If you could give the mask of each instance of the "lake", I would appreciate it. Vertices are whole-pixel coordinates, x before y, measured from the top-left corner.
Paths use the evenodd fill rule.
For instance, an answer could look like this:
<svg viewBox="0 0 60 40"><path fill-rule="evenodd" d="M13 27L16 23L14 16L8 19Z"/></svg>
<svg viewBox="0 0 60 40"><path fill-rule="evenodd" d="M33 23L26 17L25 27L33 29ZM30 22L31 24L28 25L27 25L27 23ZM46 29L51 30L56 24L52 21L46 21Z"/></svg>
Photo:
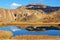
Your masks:
<svg viewBox="0 0 60 40"><path fill-rule="evenodd" d="M19 36L24 35L42 35L55 36L60 36L60 30L52 30L40 31L33 32L23 29L19 29L18 27L14 26L9 26L5 27L5 26L1 28L0 29L0 30L4 30L11 31L12 32L14 36L18 36L21 35Z"/></svg>

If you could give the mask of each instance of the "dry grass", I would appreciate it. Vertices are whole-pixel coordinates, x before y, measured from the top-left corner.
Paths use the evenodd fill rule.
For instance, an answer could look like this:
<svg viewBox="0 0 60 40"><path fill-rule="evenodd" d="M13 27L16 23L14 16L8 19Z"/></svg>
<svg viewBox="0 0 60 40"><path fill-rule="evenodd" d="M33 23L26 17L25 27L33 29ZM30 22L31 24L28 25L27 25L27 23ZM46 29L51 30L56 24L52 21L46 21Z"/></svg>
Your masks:
<svg viewBox="0 0 60 40"><path fill-rule="evenodd" d="M31 36L17 36L12 38L12 40L59 40L60 38L60 36L35 36L29 35Z"/></svg>
<svg viewBox="0 0 60 40"><path fill-rule="evenodd" d="M13 36L12 32L6 31L4 31L0 30L0 40L3 39L8 39L12 37Z"/></svg>

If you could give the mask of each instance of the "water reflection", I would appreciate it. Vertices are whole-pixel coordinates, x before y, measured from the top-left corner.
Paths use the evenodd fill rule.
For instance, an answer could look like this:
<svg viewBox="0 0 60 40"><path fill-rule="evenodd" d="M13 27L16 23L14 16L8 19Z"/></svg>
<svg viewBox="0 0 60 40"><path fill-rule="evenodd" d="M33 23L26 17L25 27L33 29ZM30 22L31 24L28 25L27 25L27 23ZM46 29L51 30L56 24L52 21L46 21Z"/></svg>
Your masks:
<svg viewBox="0 0 60 40"><path fill-rule="evenodd" d="M60 30L48 30L44 31L40 32L42 31L38 32L40 31L33 32L26 30L17 28L16 26L6 26L8 27L4 27L0 28L0 30L4 30L11 31L15 37L16 36L19 35L17 36L22 35L43 35L56 36L60 36Z"/></svg>

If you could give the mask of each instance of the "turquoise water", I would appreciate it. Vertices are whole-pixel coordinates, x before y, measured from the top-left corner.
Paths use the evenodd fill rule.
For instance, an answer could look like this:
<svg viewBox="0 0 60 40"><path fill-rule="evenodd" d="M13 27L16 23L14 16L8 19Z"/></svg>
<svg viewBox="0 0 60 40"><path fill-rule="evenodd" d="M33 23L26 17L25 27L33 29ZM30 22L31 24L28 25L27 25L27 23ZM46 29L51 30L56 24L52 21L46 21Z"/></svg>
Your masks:
<svg viewBox="0 0 60 40"><path fill-rule="evenodd" d="M0 28L0 30L4 30L11 31L15 37L16 36L19 35L17 36L21 35L19 36L24 35L43 35L56 36L60 36L60 30L48 30L40 32L33 32L26 30L17 28L16 26L6 26L8 27L4 27Z"/></svg>

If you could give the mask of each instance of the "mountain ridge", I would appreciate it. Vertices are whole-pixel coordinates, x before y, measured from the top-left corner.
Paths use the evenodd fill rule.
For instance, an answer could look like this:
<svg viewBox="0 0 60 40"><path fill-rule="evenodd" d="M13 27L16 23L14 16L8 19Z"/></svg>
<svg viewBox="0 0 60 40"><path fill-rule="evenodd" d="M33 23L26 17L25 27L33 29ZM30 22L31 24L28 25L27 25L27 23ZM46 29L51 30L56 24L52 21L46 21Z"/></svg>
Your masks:
<svg viewBox="0 0 60 40"><path fill-rule="evenodd" d="M13 21L11 22L16 21L20 21L18 22L22 21L23 22L28 21L29 22L30 21L39 22L37 21L42 22L52 22L60 21L60 19L59 20L58 16L60 17L60 15L58 15L60 13L60 7L52 7L44 5L41 5L31 4L29 5L20 7L16 9L6 9L0 8L0 22L4 21L2 22L9 21ZM54 20L55 21L53 21L53 20Z"/></svg>

